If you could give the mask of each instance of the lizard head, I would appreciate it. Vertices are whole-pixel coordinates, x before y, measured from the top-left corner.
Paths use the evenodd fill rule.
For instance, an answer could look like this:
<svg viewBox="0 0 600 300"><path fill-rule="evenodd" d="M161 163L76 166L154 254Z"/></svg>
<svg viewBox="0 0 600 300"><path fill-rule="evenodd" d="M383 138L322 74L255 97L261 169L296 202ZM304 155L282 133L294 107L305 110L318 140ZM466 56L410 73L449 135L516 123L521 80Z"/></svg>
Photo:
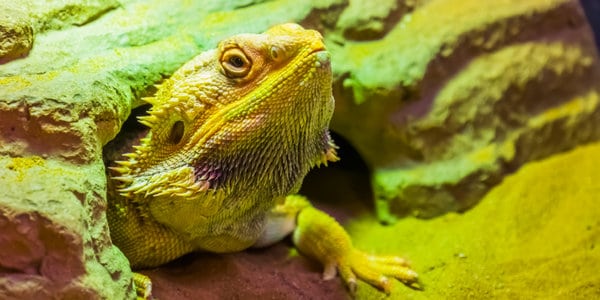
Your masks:
<svg viewBox="0 0 600 300"><path fill-rule="evenodd" d="M316 164L335 159L335 147L329 137L328 126L334 106L331 88L332 80L329 54L325 48L322 37L317 31L307 30L296 24L277 25L262 34L241 34L221 41L217 48L203 53L184 65L159 87L154 97L145 99L153 105L148 114L139 120L150 128L148 135L142 139L134 152L125 155L129 159L117 163L121 165L112 169L121 174L113 178L122 181L121 192L124 196L146 195L168 195L188 197L207 190L232 189L244 187L259 189L272 186L272 195L286 194L297 187L308 170Z"/></svg>

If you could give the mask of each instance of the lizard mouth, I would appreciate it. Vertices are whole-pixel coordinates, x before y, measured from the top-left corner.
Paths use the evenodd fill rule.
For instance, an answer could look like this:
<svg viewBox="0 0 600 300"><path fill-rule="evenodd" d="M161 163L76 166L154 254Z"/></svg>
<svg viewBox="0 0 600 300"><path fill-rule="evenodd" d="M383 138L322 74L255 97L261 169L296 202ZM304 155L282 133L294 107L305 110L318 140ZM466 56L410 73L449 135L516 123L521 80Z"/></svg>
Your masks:
<svg viewBox="0 0 600 300"><path fill-rule="evenodd" d="M313 49L312 50L309 54L310 55L315 54L319 52L327 51L324 46L319 46L321 47L316 47Z"/></svg>
<svg viewBox="0 0 600 300"><path fill-rule="evenodd" d="M320 52L325 52L327 51L323 42L321 41L315 41L317 42L313 42L310 46L311 50L308 56L316 54Z"/></svg>

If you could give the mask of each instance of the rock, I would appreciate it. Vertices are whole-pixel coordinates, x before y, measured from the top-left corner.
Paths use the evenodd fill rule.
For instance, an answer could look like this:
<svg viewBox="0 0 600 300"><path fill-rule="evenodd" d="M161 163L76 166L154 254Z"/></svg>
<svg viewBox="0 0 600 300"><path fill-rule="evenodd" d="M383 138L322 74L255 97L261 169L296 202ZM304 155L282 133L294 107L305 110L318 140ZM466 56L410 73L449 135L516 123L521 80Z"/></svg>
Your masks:
<svg viewBox="0 0 600 300"><path fill-rule="evenodd" d="M287 0L185 1L105 1L95 0L41 1L28 0L17 3L0 2L0 174L3 188L0 192L0 249L0 298L100 298L117 299L133 297L131 271L124 256L111 244L104 211L106 204L106 179L102 162L102 147L114 138L140 98L155 91L152 86L202 50L212 48L221 38L243 32L260 32L274 24L293 21L321 30L333 55L337 109L331 126L355 147L373 172L373 184L380 217L386 221L408 214L430 217L450 211L463 211L476 204L487 191L522 164L598 139L598 90L592 86L598 79L598 60L588 26L576 0L503 1L491 9L491 2L474 0L450 1L384 1L379 7L365 1L330 0L305 3Z"/></svg>
<svg viewBox="0 0 600 300"><path fill-rule="evenodd" d="M400 1L394 0L364 1L360 0L358 1L350 1L339 17L335 26L336 31L341 31L345 39L352 40L373 40L383 38L390 30L394 28L403 17L409 17L415 8L422 6L432 0L412 0Z"/></svg>
<svg viewBox="0 0 600 300"><path fill-rule="evenodd" d="M398 216L411 215L429 218L450 211L464 211L476 204L488 190L526 162L542 158L600 138L599 87L600 66L592 35L577 1L506 1L494 4L488 1L464 0L458 6L455 1L438 1L426 3L403 17L385 37L377 41L347 42L335 48L333 64L340 79L336 88L336 109L331 127L354 145L372 170L376 204L380 218L385 221L394 221Z"/></svg>
<svg viewBox="0 0 600 300"><path fill-rule="evenodd" d="M18 58L22 57L28 54L33 44L33 29L28 19L22 12L13 8L7 7L0 12L0 63L2 63Z"/></svg>
<svg viewBox="0 0 600 300"><path fill-rule="evenodd" d="M94 298L122 299L132 295L133 289L129 272L124 272L129 264L120 252L110 241L106 219L104 214L105 204L105 184L103 166L100 162L76 165L32 155L25 157L1 157L0 162L1 178L3 185L0 195L0 248L4 250L0 254L0 299L46 299L58 296L71 299Z"/></svg>
<svg viewBox="0 0 600 300"><path fill-rule="evenodd" d="M17 2L11 2L7 1L1 4L2 10L0 13L0 63L2 63L26 56L29 52L33 44L34 33L41 33L45 31L65 28L75 25L80 26L92 21L107 11L116 8L119 3L115 0L101 1L103 0L82 1L78 0L56 1L47 1L24 0Z"/></svg>
<svg viewBox="0 0 600 300"><path fill-rule="evenodd" d="M390 26L395 24L405 12L402 9L403 2L392 0L386 0L384 1L350 1L348 6L341 14L337 23L337 27L342 30L345 38L357 40L370 39L377 39L382 37L390 30Z"/></svg>

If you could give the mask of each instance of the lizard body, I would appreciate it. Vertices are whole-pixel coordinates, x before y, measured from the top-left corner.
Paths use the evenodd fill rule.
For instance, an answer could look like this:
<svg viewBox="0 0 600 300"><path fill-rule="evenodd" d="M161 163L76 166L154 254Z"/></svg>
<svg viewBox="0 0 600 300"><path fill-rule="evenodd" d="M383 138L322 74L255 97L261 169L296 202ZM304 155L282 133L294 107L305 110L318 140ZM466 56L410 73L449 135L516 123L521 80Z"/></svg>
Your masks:
<svg viewBox="0 0 600 300"><path fill-rule="evenodd" d="M113 241L127 256L134 269L160 265L192 251L231 252L273 243L290 233L300 251L321 261L325 266L325 277L332 278L338 271L353 290L358 277L389 292L390 283L384 275L392 276L409 283L416 281L416 275L401 258L369 256L353 248L347 234L334 219L312 207L304 197L296 195L304 177L312 167L337 160L335 146L329 135L328 126L334 107L330 58L319 33L294 24L283 24L272 28L262 34L241 34L222 41L217 48L203 53L184 65L159 87L154 97L144 99L152 105L148 115L140 118L140 122L149 127L149 132L118 166L111 167L116 182L109 185L109 204L107 214Z"/></svg>

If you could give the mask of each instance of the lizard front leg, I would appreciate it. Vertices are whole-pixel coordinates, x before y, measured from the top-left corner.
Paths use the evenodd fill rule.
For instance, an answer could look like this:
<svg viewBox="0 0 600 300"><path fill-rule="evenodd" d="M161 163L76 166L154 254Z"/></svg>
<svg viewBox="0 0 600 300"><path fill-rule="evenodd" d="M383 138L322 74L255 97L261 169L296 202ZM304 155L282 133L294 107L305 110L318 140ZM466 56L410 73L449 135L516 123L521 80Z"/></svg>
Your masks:
<svg viewBox="0 0 600 300"><path fill-rule="evenodd" d="M110 225L111 239L127 257L133 269L156 266L169 261L184 254L192 251L192 247L171 230L151 219L144 219L139 215L134 213L135 208L131 202L118 195L111 195L112 200L109 204L107 211L107 216ZM140 273L133 272L133 281L136 291L137 299L152 299L152 282L147 276Z"/></svg>
<svg viewBox="0 0 600 300"><path fill-rule="evenodd" d="M267 223L267 227L262 244L267 240L273 241L285 233L293 230L292 237L294 243L300 252L321 262L324 266L324 280L333 279L338 272L352 293L356 290L358 278L388 293L391 289L390 277L395 278L407 284L417 284L417 273L410 268L407 261L401 257L373 255L360 251L353 246L349 236L339 223L335 219L323 212L313 207L306 198L298 195L291 195L286 198L284 203L277 206L273 210L271 219ZM279 230L271 228L276 226Z"/></svg>

